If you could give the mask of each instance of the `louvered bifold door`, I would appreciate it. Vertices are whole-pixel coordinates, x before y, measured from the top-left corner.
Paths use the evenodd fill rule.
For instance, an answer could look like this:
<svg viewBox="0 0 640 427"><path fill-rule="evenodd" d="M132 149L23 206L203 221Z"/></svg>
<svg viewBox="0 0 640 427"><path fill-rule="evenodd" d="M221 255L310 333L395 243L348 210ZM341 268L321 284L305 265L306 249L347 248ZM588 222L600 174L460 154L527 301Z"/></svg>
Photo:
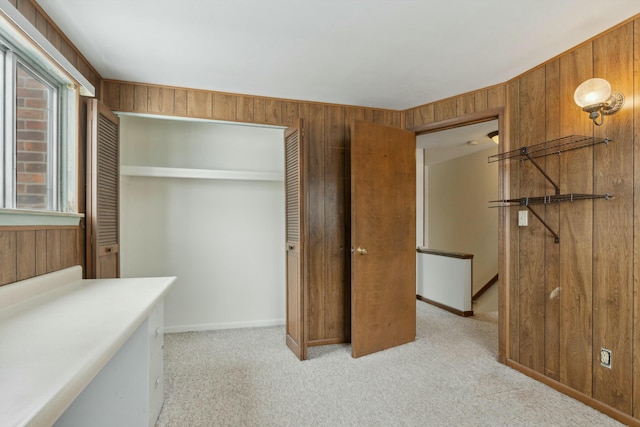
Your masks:
<svg viewBox="0 0 640 427"><path fill-rule="evenodd" d="M87 278L106 278L119 277L120 273L119 250L119 118L105 106L97 100L91 100L88 105L87 140L87 231Z"/></svg>
<svg viewBox="0 0 640 427"><path fill-rule="evenodd" d="M300 120L297 126L285 130L285 169L286 207L286 306L286 341L288 346L301 361L307 358L307 354L305 335L305 314L303 268L304 253L302 249L304 241L303 218L304 207L303 200L304 192L302 174L303 167L302 138L303 134L302 121Z"/></svg>

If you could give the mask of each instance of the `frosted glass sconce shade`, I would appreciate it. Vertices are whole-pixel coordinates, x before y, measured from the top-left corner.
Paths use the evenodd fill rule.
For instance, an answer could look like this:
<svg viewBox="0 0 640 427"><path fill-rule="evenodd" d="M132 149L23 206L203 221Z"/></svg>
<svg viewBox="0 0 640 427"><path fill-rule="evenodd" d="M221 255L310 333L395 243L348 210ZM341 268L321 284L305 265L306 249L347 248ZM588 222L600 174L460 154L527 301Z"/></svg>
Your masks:
<svg viewBox="0 0 640 427"><path fill-rule="evenodd" d="M608 100L611 95L611 86L607 80L599 78L593 78L588 80L587 80L578 86L574 94L574 99L577 105L583 108L593 106L598 104L602 104Z"/></svg>
<svg viewBox="0 0 640 427"><path fill-rule="evenodd" d="M498 131L492 131L487 135L491 140L497 144L499 144L499 135Z"/></svg>
<svg viewBox="0 0 640 427"><path fill-rule="evenodd" d="M599 126L603 124L604 115L610 115L618 112L624 103L624 96L619 92L612 92L611 86L607 80L599 78L592 78L584 82L578 86L574 93L574 99L577 105L583 109L583 111L588 112L595 125Z"/></svg>

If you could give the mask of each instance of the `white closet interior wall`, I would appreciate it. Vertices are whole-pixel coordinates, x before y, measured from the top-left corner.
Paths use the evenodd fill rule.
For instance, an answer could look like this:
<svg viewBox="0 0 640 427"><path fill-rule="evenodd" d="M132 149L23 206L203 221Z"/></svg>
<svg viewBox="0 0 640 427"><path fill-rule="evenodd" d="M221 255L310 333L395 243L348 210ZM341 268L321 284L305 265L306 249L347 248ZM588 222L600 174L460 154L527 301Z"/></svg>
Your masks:
<svg viewBox="0 0 640 427"><path fill-rule="evenodd" d="M275 172L283 177L283 129L273 128L121 115L121 165L187 169L237 171L240 179L219 179L136 176L123 175L121 181L121 272L123 277L160 276L177 276L177 281L165 300L165 326L167 332L273 325L285 323L284 185L282 180L253 180L251 173L243 180L241 172Z"/></svg>

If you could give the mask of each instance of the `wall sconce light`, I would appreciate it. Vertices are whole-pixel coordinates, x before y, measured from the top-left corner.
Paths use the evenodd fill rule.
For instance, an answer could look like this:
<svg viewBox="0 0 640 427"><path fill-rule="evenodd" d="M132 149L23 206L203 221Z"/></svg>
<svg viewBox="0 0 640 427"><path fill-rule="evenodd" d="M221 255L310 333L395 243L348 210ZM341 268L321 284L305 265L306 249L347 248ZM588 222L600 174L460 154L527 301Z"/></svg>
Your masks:
<svg viewBox="0 0 640 427"><path fill-rule="evenodd" d="M583 111L588 112L595 125L599 126L603 124L604 116L614 114L620 110L624 103L624 97L622 93L618 92L612 92L611 86L607 80L599 78L593 78L585 81L578 86L574 94L574 99L577 105L581 107Z"/></svg>
<svg viewBox="0 0 640 427"><path fill-rule="evenodd" d="M486 135L494 142L494 143L499 144L499 134L497 130L495 131L493 131Z"/></svg>

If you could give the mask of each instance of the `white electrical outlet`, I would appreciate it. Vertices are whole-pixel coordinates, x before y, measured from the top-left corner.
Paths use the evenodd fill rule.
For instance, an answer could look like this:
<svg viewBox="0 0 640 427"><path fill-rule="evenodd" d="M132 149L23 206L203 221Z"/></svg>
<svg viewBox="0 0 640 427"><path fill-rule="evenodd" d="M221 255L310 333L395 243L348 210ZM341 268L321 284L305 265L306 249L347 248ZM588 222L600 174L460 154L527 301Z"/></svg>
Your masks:
<svg viewBox="0 0 640 427"><path fill-rule="evenodd" d="M601 348L600 353L600 358L601 366L611 369L611 361L612 363L611 356L611 350L603 348Z"/></svg>
<svg viewBox="0 0 640 427"><path fill-rule="evenodd" d="M522 210L518 212L518 225L521 226L528 226L528 210Z"/></svg>

